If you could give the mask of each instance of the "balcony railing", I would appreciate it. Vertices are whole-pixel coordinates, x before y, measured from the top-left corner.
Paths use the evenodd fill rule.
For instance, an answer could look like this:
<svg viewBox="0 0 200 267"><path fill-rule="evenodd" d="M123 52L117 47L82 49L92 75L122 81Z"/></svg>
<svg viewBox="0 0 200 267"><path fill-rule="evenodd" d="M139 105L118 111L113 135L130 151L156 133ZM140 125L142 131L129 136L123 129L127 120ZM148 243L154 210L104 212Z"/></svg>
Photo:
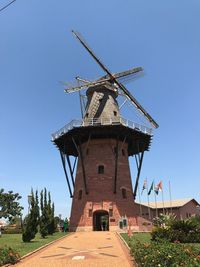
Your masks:
<svg viewBox="0 0 200 267"><path fill-rule="evenodd" d="M59 138L60 137L71 130L78 127L96 126L115 125L122 125L127 127L149 135L152 135L152 129L147 127L131 121L121 117L119 118L92 118L76 120L73 120L62 128L54 133L53 135L52 133L52 141Z"/></svg>

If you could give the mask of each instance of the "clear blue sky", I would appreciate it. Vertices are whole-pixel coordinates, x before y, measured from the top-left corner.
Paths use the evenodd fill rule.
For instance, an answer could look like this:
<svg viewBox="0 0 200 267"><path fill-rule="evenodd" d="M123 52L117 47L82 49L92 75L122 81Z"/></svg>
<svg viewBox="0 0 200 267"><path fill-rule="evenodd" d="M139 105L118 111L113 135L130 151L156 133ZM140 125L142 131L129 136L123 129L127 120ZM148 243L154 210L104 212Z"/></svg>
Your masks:
<svg viewBox="0 0 200 267"><path fill-rule="evenodd" d="M127 84L128 88L155 119L160 124L160 128L154 131L154 137L150 152L146 153L143 164L140 183L140 188L146 176L150 183L154 178L156 183L162 178L164 186L164 198L168 199L168 181L171 181L173 199L186 198L195 198L200 201L200 186L199 171L200 167L199 140L200 126L199 122L200 108L199 104L200 94L200 29L200 2L196 0L170 0L166 1L154 0L129 0L125 1L119 0L102 1L87 0L61 1L18 0L0 14L0 152L0 187L20 193L23 197L21 202L27 213L27 196L32 188L41 190L45 185L51 192L56 208L56 213L68 217L71 203L58 151L51 142L51 133L57 130L74 118L80 118L78 94L67 95L63 92L63 88L59 81L72 81L75 76L79 75L85 78L94 78L103 74L101 70L93 60L70 33L71 29L79 30L96 53L114 73L123 70L136 66L142 66L145 70L145 76ZM134 120L133 109L128 109L125 114L127 118ZM0 0L1 7L9 1Z"/></svg>

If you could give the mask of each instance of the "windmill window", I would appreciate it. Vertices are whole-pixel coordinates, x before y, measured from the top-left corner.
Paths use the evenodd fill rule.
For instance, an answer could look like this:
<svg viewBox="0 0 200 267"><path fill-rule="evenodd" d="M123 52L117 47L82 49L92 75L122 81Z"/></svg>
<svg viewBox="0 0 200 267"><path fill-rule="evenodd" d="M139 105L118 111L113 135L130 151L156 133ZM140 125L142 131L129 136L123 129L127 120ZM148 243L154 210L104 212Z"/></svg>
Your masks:
<svg viewBox="0 0 200 267"><path fill-rule="evenodd" d="M99 165L98 168L98 172L99 174L103 174L104 172L104 166L103 165Z"/></svg>
<svg viewBox="0 0 200 267"><path fill-rule="evenodd" d="M122 188L122 198L125 199L127 198L127 193L125 188Z"/></svg>
<svg viewBox="0 0 200 267"><path fill-rule="evenodd" d="M115 117L116 115L117 117L117 112L115 111L113 111Z"/></svg>
<svg viewBox="0 0 200 267"><path fill-rule="evenodd" d="M82 198L82 190L79 190L78 195L78 200L81 200Z"/></svg>

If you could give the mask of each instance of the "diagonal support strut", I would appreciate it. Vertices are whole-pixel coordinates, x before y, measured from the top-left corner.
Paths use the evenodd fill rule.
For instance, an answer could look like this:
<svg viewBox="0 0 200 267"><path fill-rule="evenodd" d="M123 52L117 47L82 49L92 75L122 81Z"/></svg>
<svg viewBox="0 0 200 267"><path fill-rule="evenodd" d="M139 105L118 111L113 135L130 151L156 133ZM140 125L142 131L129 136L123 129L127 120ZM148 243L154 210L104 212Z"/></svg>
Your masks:
<svg viewBox="0 0 200 267"><path fill-rule="evenodd" d="M77 152L80 157L80 160L82 168L83 179L85 191L86 194L90 193L88 191L86 179L86 176L84 163L82 150L81 143L80 139L79 141L79 145L77 147L77 145L73 137L72 136L72 140L76 148Z"/></svg>
<svg viewBox="0 0 200 267"><path fill-rule="evenodd" d="M69 155L66 155L67 161L69 167L71 178L71 180L74 188L74 183L75 185L74 180L73 172L70 160Z"/></svg>
<svg viewBox="0 0 200 267"><path fill-rule="evenodd" d="M137 157L135 157L136 161L137 169L138 170L136 180L134 191L133 196L134 200L135 200L137 192L138 185L140 176L140 172L141 172L142 165L144 154L144 149L141 153L141 157L138 151L138 158L137 160ZM138 160L139 159L139 162Z"/></svg>
<svg viewBox="0 0 200 267"><path fill-rule="evenodd" d="M64 171L68 187L71 199L73 196L69 180L66 168L65 159L65 158L64 154L60 151L61 158Z"/></svg>

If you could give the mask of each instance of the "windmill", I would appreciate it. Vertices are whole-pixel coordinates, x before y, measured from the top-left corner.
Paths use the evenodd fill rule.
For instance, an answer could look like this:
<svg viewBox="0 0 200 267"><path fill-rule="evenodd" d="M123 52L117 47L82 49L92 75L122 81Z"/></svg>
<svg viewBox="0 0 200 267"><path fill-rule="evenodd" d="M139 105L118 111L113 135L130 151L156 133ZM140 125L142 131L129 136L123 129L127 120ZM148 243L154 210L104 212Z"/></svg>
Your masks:
<svg viewBox="0 0 200 267"><path fill-rule="evenodd" d="M104 71L105 75L98 79L91 81L77 77L78 85L65 88L65 93L79 92L86 88L86 96L87 102L81 119L77 120L75 119L53 134L52 135L52 140L59 150L63 167L65 174L70 195L73 199L72 204L70 222L70 231L102 230L101 226L102 222L106 223L107 230L115 230L119 227L126 227L129 221L132 228L137 226L139 209L134 202L137 193L138 185L144 154L144 152L149 150L152 137L152 129L121 117L120 109L117 99L120 94L128 101L132 103L137 109L151 124L155 128L159 127L157 123L120 81L126 78L130 78L142 72L142 67L133 68L129 70L117 73L112 73L92 51L78 32L72 31L74 35ZM129 162L130 156L134 156L136 164L136 176L135 185L133 191ZM74 162L72 166L72 157L74 157Z"/></svg>
<svg viewBox="0 0 200 267"><path fill-rule="evenodd" d="M159 127L155 120L151 117L151 116L142 106L136 99L126 88L120 81L121 78L129 77L143 71L143 67L138 67L125 71L117 73L112 73L102 62L94 53L91 49L86 43L78 32L72 31L74 35L80 42L83 46L89 53L106 74L106 75L95 81L90 81L76 77L78 81L83 83L82 85L66 88L65 91L66 93L70 93L79 91L86 88L93 87L106 84L106 83L110 84L112 88L117 94L121 94L129 100L137 109L151 124L154 128L158 128Z"/></svg>

